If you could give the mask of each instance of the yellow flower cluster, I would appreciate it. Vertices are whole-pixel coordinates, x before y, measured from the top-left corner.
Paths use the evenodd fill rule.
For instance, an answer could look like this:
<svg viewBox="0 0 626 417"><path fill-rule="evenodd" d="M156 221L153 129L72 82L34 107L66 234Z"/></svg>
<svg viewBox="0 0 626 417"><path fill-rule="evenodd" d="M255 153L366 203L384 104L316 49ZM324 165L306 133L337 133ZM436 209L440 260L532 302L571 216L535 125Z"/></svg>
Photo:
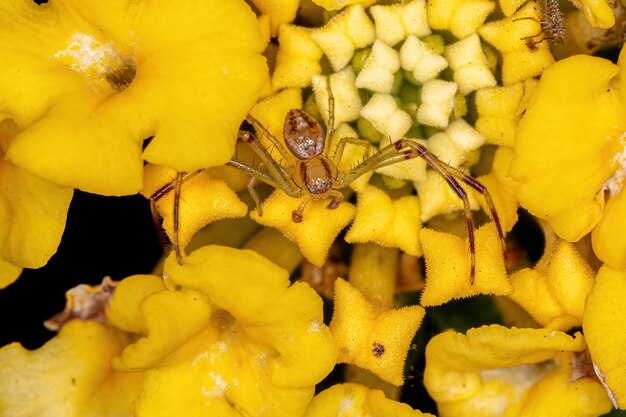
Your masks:
<svg viewBox="0 0 626 417"><path fill-rule="evenodd" d="M111 197L142 192L176 249L152 273L68 291L66 310L46 323L59 333L38 350L28 351L15 342L0 349L0 415L15 416L429 416L402 403L399 388L418 373L440 416L600 416L612 407L626 409L626 311L620 306L626 294L626 199L622 190L626 176L626 51L616 63L586 55L555 61L551 41L563 18L552 0L409 0L403 1L349 0L183 0L175 3L162 0L51 0L45 3L17 0L0 2L0 289L14 281L23 269L43 267L58 247L74 188ZM456 300L481 295L499 308L501 319L449 329L435 326L436 317ZM544 244L541 258L533 264L510 239L503 255L503 235L515 229L520 206L542 227ZM322 138L304 137L303 148L322 147L319 160L295 165L294 134L284 117L294 108L306 111ZM591 25L607 30L616 22L606 2L585 0L576 5ZM317 194L301 173L309 168L346 187ZM415 293L398 295L398 276L413 275ZM341 241L352 246L348 254L328 256L333 244L350 223ZM325 317L323 298L333 287L332 317ZM217 233L236 248L210 244ZM415 371L415 355L424 355L425 368ZM200 230L225 218L229 226Z"/></svg>

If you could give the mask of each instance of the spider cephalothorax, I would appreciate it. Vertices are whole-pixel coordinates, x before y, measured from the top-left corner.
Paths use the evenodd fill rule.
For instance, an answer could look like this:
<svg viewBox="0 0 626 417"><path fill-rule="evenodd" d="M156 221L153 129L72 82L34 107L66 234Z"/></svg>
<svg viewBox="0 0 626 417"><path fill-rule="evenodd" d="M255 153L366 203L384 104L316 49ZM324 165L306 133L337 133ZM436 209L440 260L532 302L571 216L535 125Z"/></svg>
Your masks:
<svg viewBox="0 0 626 417"><path fill-rule="evenodd" d="M470 283L474 280L476 259L474 231L474 225L467 193L460 183L465 184L484 196L495 224L504 250L503 232L489 193L483 185L472 177L440 160L418 142L403 138L382 148L347 171L339 171L337 167L347 144L365 147L367 156L372 143L363 139L351 137L342 137L335 146L334 152L330 154L330 140L334 127L334 98L328 84L329 102L329 114L326 135L318 121L301 109L293 109L286 114L283 131L285 147L255 117L247 116L246 121L251 124L259 135L267 139L280 155L282 161L278 163L253 133L245 131L239 132L239 139L248 144L260 161L256 163L240 160L236 155L227 164L247 173L250 177L248 189L256 204L258 213L262 216L261 202L254 188L256 182L261 181L281 190L293 198L307 197L292 214L293 222L303 222L305 206L309 200L329 200L328 209L337 208L343 199L341 190L366 173L379 168L417 157L421 158L442 177L454 192L463 202L467 225L470 257ZM157 219L155 203L163 194L175 189L174 218L174 246L178 259L182 263L177 237L178 223L178 202L180 198L180 183L196 173L178 174L176 180L157 191L151 198L153 214Z"/></svg>

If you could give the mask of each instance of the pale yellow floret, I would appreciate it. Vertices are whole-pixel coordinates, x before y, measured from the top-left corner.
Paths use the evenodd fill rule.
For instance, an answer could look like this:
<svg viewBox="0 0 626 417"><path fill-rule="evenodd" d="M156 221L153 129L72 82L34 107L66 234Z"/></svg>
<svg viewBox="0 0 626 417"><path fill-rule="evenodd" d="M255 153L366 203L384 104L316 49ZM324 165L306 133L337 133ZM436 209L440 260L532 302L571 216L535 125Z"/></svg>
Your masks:
<svg viewBox="0 0 626 417"><path fill-rule="evenodd" d="M370 11L374 20L376 31L376 38L392 46L403 40L409 35L413 35L417 37L423 37L432 33L427 21L426 4L425 0L415 0L403 4L387 5L383 6L377 5L371 7Z"/></svg>
<svg viewBox="0 0 626 417"><path fill-rule="evenodd" d="M276 59L275 69L272 78L272 87L277 90L293 87L302 88L310 86L312 76L321 73L321 68L320 61L323 55L321 48L314 42L310 35L311 29L292 25L281 25L279 35L279 41L280 47Z"/></svg>
<svg viewBox="0 0 626 417"><path fill-rule="evenodd" d="M356 49L362 48L373 43L375 39L375 30L374 26L361 5L355 5L349 7L343 12L332 19L323 27L311 31L311 37L316 41L328 58L332 66L334 71L339 71L349 64Z"/></svg>
<svg viewBox="0 0 626 417"><path fill-rule="evenodd" d="M494 87L497 83L495 77L489 69L487 60L481 46L479 35L475 33L465 38L446 47L445 55L450 67L454 72L454 80L457 84L460 92L464 95L484 87Z"/></svg>
<svg viewBox="0 0 626 417"><path fill-rule="evenodd" d="M377 40L373 45L371 52L365 61L361 70L356 78L355 84L357 88L364 88L375 92L384 93L389 93L393 86L396 72L400 69L400 60L398 52L396 50L382 42Z"/></svg>
<svg viewBox="0 0 626 417"><path fill-rule="evenodd" d="M451 213L462 209L463 205L462 201L450 188L437 172L430 170L426 170L426 181L414 184L420 197L422 221L425 222L437 215ZM478 209L479 205L473 193L468 193L468 197L470 204L470 208L474 210Z"/></svg>
<svg viewBox="0 0 626 417"><path fill-rule="evenodd" d="M478 113L478 118L475 125L477 131L484 135L487 143L491 144L511 146L513 145L515 130L521 116L519 110L524 93L524 83L517 83L512 85L504 87L492 87L481 89L476 93L475 100Z"/></svg>
<svg viewBox="0 0 626 417"><path fill-rule="evenodd" d="M393 200L382 190L369 184L363 191L358 194L356 215L352 226L345 237L346 242L353 243L375 242L381 246L398 248L413 256L422 256L419 244L419 231L421 227L419 201L416 196L407 196Z"/></svg>
<svg viewBox="0 0 626 417"><path fill-rule="evenodd" d="M388 165L388 166L376 169L376 172L400 180L408 180L414 182L423 182L426 178L426 169L427 165L425 160L419 157ZM427 141L422 139L407 139L407 140L416 142L424 146L427 146Z"/></svg>
<svg viewBox="0 0 626 417"><path fill-rule="evenodd" d="M369 121L374 127L378 131L393 142L403 136L411 127L413 122L410 115L398 107L397 103L393 97L389 94L375 93L365 106L361 110L361 116Z"/></svg>
<svg viewBox="0 0 626 417"><path fill-rule="evenodd" d="M350 66L341 71L330 75L330 85L335 101L334 116L335 114L335 125L340 125L341 123L354 121L358 119L362 106L358 90L355 85L355 74ZM329 94L326 76L316 75L312 79L312 84L316 102L323 120L327 122L329 117L328 100Z"/></svg>
<svg viewBox="0 0 626 417"><path fill-rule="evenodd" d="M453 109L455 102L455 98L458 88L457 83L436 79L425 82L422 88L421 97L422 102L417 113L417 121L422 124L439 128L444 129L448 126L450 115Z"/></svg>
<svg viewBox="0 0 626 417"><path fill-rule="evenodd" d="M554 62L548 42L536 42L541 38L533 38L541 32L540 23L541 19L538 8L534 1L529 1L512 16L488 23L482 26L478 31L481 37L496 48L502 55L502 84L506 86L540 75L544 70ZM529 38L533 46L528 46Z"/></svg>
<svg viewBox="0 0 626 417"><path fill-rule="evenodd" d="M439 30L449 30L456 37L460 39L475 33L495 7L495 2L488 0L434 0L428 2L428 21L431 28Z"/></svg>
<svg viewBox="0 0 626 417"><path fill-rule="evenodd" d="M386 398L383 390L373 390L364 385L352 383L344 383L342 384L336 384L315 396L311 402L304 417L361 417L365 416L372 417L433 417L433 415L414 410L406 404Z"/></svg>
<svg viewBox="0 0 626 417"><path fill-rule="evenodd" d="M489 223L482 226L475 231L476 255L476 269L473 284L470 284L470 260L468 239L426 228L421 229L420 235L427 273L426 285L421 297L421 306L434 306L443 304L453 299L468 297L479 294L507 295L511 293L512 288L507 277L500 241L494 223ZM420 202L425 199L420 195Z"/></svg>
<svg viewBox="0 0 626 417"><path fill-rule="evenodd" d="M386 309L378 308L366 300L364 296L350 284L342 279L338 279L335 283L335 306L330 328L339 349L338 363L351 363L363 368L368 369L384 380L395 385L401 385L403 381L403 373L406 356L414 334L417 330L425 313L424 309L420 306L410 306L398 309Z"/></svg>
<svg viewBox="0 0 626 417"><path fill-rule="evenodd" d="M400 59L402 68L412 72L413 77L418 81L422 83L434 78L444 69L448 67L448 62L445 58L434 51L425 43L421 40L411 34L403 44L400 50Z"/></svg>
<svg viewBox="0 0 626 417"><path fill-rule="evenodd" d="M365 146L351 143L348 142L345 146L341 160L336 162L337 167L340 172L347 172L361 162L369 155ZM333 156L337 145L342 138L359 138L357 133L348 123L343 123L335 128L331 141L331 156ZM370 171L349 184L349 187L358 192L362 191L366 186L373 173ZM370 153L373 151L370 148Z"/></svg>
<svg viewBox="0 0 626 417"><path fill-rule="evenodd" d="M339 10L347 6L355 4L360 4L366 7L376 2L378 0L314 0L311 2L329 11ZM300 6L304 8L304 4Z"/></svg>
<svg viewBox="0 0 626 417"><path fill-rule="evenodd" d="M462 151L469 152L477 149L483 145L485 141L485 137L474 129L465 119L457 119L450 123L450 124L446 130L446 133L457 148L461 149Z"/></svg>
<svg viewBox="0 0 626 417"><path fill-rule="evenodd" d="M470 152L476 150L485 142L485 138L463 119L457 119L450 123L447 129L430 137L428 141L428 147L431 152L451 166L457 168L467 160Z"/></svg>

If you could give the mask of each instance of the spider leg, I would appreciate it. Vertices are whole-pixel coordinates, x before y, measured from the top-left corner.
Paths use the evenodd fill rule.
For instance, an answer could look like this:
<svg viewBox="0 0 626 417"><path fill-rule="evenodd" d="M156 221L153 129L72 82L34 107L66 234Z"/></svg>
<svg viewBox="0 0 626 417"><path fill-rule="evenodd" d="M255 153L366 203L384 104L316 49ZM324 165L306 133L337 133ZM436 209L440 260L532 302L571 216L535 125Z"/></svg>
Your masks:
<svg viewBox="0 0 626 417"><path fill-rule="evenodd" d="M280 154L282 159L289 160L291 155L285 148L280 141L269 132L257 119L250 115L246 115L246 121L252 125L256 130L261 135L267 139ZM247 139L241 136L249 132L239 132L239 139L241 139L248 143ZM256 145L260 148L264 150L269 156L269 154L265 148L259 144Z"/></svg>
<svg viewBox="0 0 626 417"><path fill-rule="evenodd" d="M150 207L154 225L161 245L166 252L168 249L159 219L159 215L157 205L157 201L177 187L177 182L179 185L203 171L201 170L184 173L179 173L174 180L166 184L149 197ZM177 259L181 264L180 251L178 247L177 235L178 221L178 207L179 199L175 198L174 215L175 235L173 244L177 255Z"/></svg>
<svg viewBox="0 0 626 417"><path fill-rule="evenodd" d="M327 123L327 130L325 142L325 147L324 154L327 155L328 153L332 135L334 131L335 117L335 99L331 88L330 77L328 76L326 80L328 95L328 109L329 115Z"/></svg>
<svg viewBox="0 0 626 417"><path fill-rule="evenodd" d="M297 209L292 211L292 221L296 223L301 223L303 219L303 212L310 199L306 198L300 205Z"/></svg>
<svg viewBox="0 0 626 417"><path fill-rule="evenodd" d="M366 157L369 156L370 151L372 146L371 142L365 139L358 138L352 137L342 137L339 141L331 158L332 161L338 166L343 156L346 144L351 144L359 146L363 146L365 149L365 153Z"/></svg>
<svg viewBox="0 0 626 417"><path fill-rule="evenodd" d="M181 252L179 243L179 239L178 235L179 231L179 219L180 197L182 183L183 173L178 173L175 182L175 192L174 203L173 220L174 248L177 260L179 265L183 265Z"/></svg>
<svg viewBox="0 0 626 417"><path fill-rule="evenodd" d="M467 193L458 182L462 181L480 193L485 197L491 215L496 225L500 239L504 249L504 242L502 229L490 195L485 187L478 181L445 163L432 154L422 145L417 142L406 139L402 139L382 148L375 154L366 159L360 164L339 178L340 185L346 186L362 175L378 168L394 164L409 159L420 157L446 181L449 186L462 201L467 224L470 259L470 285L474 284L476 258L475 247L474 224Z"/></svg>
<svg viewBox="0 0 626 417"><path fill-rule="evenodd" d="M301 191L292 184L290 176L280 164L274 160L267 150L261 145L254 134L241 131L238 137L246 143L255 153L259 157L269 173L269 175L258 175L261 171L240 161L231 160L237 163L229 165L242 169L252 175L257 177L265 182L270 183L263 178L270 179L272 187L279 188L292 197L300 196ZM248 168L242 168L243 164ZM280 143L275 142L281 147Z"/></svg>
<svg viewBox="0 0 626 417"><path fill-rule="evenodd" d="M258 194L254 188L258 180L258 178L254 176L251 176L249 180L247 185L247 189L255 203L259 216L262 216L263 214L260 198L259 198Z"/></svg>
<svg viewBox="0 0 626 417"><path fill-rule="evenodd" d="M332 209L336 209L339 205L344 199L344 196L342 192L338 190L332 190L330 193L330 201L327 207L327 208Z"/></svg>

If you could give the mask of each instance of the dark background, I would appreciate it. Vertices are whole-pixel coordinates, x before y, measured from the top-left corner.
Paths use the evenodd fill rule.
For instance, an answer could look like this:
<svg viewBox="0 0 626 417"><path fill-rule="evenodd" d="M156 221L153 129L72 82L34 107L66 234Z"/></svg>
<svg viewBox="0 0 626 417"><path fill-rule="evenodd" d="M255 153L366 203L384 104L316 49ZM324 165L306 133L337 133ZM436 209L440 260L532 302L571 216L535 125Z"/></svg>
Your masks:
<svg viewBox="0 0 626 417"><path fill-rule="evenodd" d="M15 283L0 291L0 347L15 340L28 349L36 349L55 334L43 328L43 321L63 310L65 303L65 291L79 284L99 284L106 275L117 281L130 275L150 272L162 253L151 217L148 200L139 195L123 197L106 197L75 191L68 213L66 228L57 252L44 267L36 270L25 269L22 275Z"/></svg>

